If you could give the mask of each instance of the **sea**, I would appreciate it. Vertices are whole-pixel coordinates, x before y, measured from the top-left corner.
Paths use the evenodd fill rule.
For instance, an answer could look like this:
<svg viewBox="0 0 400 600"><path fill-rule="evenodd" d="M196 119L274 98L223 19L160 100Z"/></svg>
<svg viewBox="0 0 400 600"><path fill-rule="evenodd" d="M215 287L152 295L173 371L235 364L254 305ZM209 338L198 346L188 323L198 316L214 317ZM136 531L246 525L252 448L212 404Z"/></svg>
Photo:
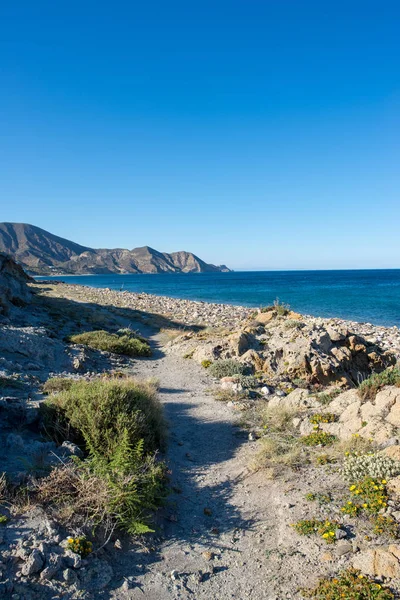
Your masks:
<svg viewBox="0 0 400 600"><path fill-rule="evenodd" d="M277 299L290 306L292 310L305 314L324 317L333 317L385 326L400 326L400 268L389 270L340 270L318 271L243 271L223 273L160 274L92 275L46 277L37 279L54 279L94 287L147 293L199 301L258 307L270 305Z"/></svg>

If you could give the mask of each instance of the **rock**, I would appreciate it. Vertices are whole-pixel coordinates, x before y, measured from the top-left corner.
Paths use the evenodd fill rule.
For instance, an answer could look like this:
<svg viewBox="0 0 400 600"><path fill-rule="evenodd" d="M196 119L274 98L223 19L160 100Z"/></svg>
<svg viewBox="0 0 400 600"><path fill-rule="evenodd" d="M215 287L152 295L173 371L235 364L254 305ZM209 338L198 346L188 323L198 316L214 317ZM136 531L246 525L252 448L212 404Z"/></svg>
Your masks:
<svg viewBox="0 0 400 600"><path fill-rule="evenodd" d="M235 356L240 356L250 349L252 344L254 341L253 336L242 331L234 334L230 336L229 341L232 351Z"/></svg>
<svg viewBox="0 0 400 600"><path fill-rule="evenodd" d="M64 581L70 585L72 585L76 584L78 580L78 576L76 572L72 569L68 568L63 571L63 577Z"/></svg>
<svg viewBox="0 0 400 600"><path fill-rule="evenodd" d="M347 542L343 542L336 545L336 552L337 556L342 556L346 554L354 552L353 551L353 547L351 543Z"/></svg>
<svg viewBox="0 0 400 600"><path fill-rule="evenodd" d="M170 574L170 578L174 581L178 580L179 578L179 574L177 570L172 570Z"/></svg>
<svg viewBox="0 0 400 600"><path fill-rule="evenodd" d="M395 496L399 499L400 497L400 476L398 476L388 480L387 488L389 492Z"/></svg>
<svg viewBox="0 0 400 600"><path fill-rule="evenodd" d="M27 562L23 566L21 570L22 575L26 576L30 576L39 572L43 568L44 562L42 555L38 549L34 549L29 556Z"/></svg>
<svg viewBox="0 0 400 600"><path fill-rule="evenodd" d="M51 552L46 558L45 563L45 567L40 574L40 579L45 580L51 580L56 574L61 567L61 558L57 553Z"/></svg>
<svg viewBox="0 0 400 600"><path fill-rule="evenodd" d="M255 318L256 322L260 324L264 324L268 323L273 320L276 316L277 312L272 310L270 311L257 313L256 317Z"/></svg>
<svg viewBox="0 0 400 600"><path fill-rule="evenodd" d="M393 438L390 438L381 444L381 448L384 449L399 445L399 438L395 437L391 437ZM390 456L390 454L387 455Z"/></svg>
<svg viewBox="0 0 400 600"><path fill-rule="evenodd" d="M268 395L272 394L272 392L269 387L265 386L263 386L260 391L264 396L268 396Z"/></svg>
<svg viewBox="0 0 400 600"><path fill-rule="evenodd" d="M80 458L82 458L84 455L83 451L77 445L72 442L68 441L64 441L61 446L61 448L64 452L63 451L64 455L71 456L76 456Z"/></svg>
<svg viewBox="0 0 400 600"><path fill-rule="evenodd" d="M24 449L24 443L23 439L20 435L11 433L7 436L6 442L6 446L11 449L15 451L20 451Z"/></svg>
<svg viewBox="0 0 400 600"><path fill-rule="evenodd" d="M206 551L202 552L202 554L203 558L207 561L209 561L213 560L214 556L214 553L210 551Z"/></svg>
<svg viewBox="0 0 400 600"><path fill-rule="evenodd" d="M335 535L336 539L343 539L347 537L347 535L346 531L340 528L337 528L335 531Z"/></svg>
<svg viewBox="0 0 400 600"><path fill-rule="evenodd" d="M391 545L387 548L378 548L365 550L357 554L352 561L353 567L359 570L364 574L374 577L383 577L392 579L396 579L400 577L400 564L399 560L400 556L400 546Z"/></svg>
<svg viewBox="0 0 400 600"><path fill-rule="evenodd" d="M400 446L398 445L391 445L389 446L384 448L381 452L381 454L383 454L393 459L393 460L400 461Z"/></svg>
<svg viewBox="0 0 400 600"><path fill-rule="evenodd" d="M22 306L30 302L31 298L31 293L27 284L31 279L17 263L9 256L1 252L0 255L0 313L8 314L13 306Z"/></svg>
<svg viewBox="0 0 400 600"><path fill-rule="evenodd" d="M63 558L64 563L67 567L71 567L75 569L79 569L81 565L82 561L81 557L77 553L70 551L72 550L66 549Z"/></svg>
<svg viewBox="0 0 400 600"><path fill-rule="evenodd" d="M79 577L82 585L86 591L90 592L102 590L109 584L113 577L113 569L107 561L96 558L93 558L87 568L80 571Z"/></svg>

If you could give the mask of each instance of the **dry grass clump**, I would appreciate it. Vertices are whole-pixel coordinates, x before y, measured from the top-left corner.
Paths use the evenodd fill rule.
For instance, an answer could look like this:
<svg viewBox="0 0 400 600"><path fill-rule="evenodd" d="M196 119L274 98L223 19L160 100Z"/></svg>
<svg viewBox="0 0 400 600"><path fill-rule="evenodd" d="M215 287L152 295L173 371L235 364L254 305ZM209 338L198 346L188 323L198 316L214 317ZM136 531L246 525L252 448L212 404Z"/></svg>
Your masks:
<svg viewBox="0 0 400 600"><path fill-rule="evenodd" d="M300 441L299 437L295 432L293 420L297 413L296 411L283 408L271 408L264 406L257 411L258 421L263 430L264 435L259 442L259 448L254 461L253 468L268 468L276 471L278 466L285 467L298 468L308 462L307 454Z"/></svg>
<svg viewBox="0 0 400 600"><path fill-rule="evenodd" d="M50 394L57 393L62 391L69 390L74 382L72 379L63 377L54 377L49 379L42 385L42 391L46 394Z"/></svg>
<svg viewBox="0 0 400 600"><path fill-rule="evenodd" d="M69 341L73 343L86 345L92 348L117 354L132 356L151 356L151 348L145 339L128 329L124 329L112 334L103 330L96 330L70 336Z"/></svg>
<svg viewBox="0 0 400 600"><path fill-rule="evenodd" d="M380 389L387 385L391 385L400 387L400 367L391 367L379 373L375 373L361 383L358 388L358 395L364 400L373 400Z"/></svg>

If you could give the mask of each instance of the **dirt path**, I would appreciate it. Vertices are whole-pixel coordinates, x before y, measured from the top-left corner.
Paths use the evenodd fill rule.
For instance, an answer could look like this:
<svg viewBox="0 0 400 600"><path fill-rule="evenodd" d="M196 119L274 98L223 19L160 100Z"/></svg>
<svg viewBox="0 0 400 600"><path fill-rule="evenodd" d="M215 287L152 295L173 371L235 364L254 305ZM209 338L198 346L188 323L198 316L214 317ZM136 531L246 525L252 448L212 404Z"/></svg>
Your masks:
<svg viewBox="0 0 400 600"><path fill-rule="evenodd" d="M124 547L113 564L118 564L119 583L125 580L124 585L113 590L109 597L153 600L186 598L205 599L264 599L298 598L296 591L299 585L307 585L306 565L311 566L310 560L297 548L298 542L285 537L283 524L290 518L290 506L282 494L282 485L266 480L263 475L248 473L249 454L254 450L253 444L248 442L247 435L235 425L237 418L225 404L216 401L207 392L212 382L202 368L191 361L164 354L156 348L154 360L137 361L133 373L140 377L156 377L160 382L160 398L163 403L170 433L167 461L171 472L171 481L174 491L160 520L159 526L161 533L154 541L154 549ZM153 340L157 346L160 338L156 336Z"/></svg>

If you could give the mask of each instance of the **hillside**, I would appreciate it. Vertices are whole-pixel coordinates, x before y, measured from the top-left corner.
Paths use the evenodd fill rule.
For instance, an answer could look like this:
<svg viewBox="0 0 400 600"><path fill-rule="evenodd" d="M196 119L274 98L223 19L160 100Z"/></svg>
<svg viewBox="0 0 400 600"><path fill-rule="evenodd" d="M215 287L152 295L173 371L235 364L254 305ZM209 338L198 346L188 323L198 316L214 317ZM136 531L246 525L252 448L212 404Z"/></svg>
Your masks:
<svg viewBox="0 0 400 600"><path fill-rule="evenodd" d="M184 251L171 253L163 253L147 246L130 250L126 249L95 249L83 246L52 234L36 226L20 223L0 223L0 251L10 254L29 272L36 275L67 274L148 273L160 273L219 272L230 271L225 265L217 266L206 263L192 253Z"/></svg>

